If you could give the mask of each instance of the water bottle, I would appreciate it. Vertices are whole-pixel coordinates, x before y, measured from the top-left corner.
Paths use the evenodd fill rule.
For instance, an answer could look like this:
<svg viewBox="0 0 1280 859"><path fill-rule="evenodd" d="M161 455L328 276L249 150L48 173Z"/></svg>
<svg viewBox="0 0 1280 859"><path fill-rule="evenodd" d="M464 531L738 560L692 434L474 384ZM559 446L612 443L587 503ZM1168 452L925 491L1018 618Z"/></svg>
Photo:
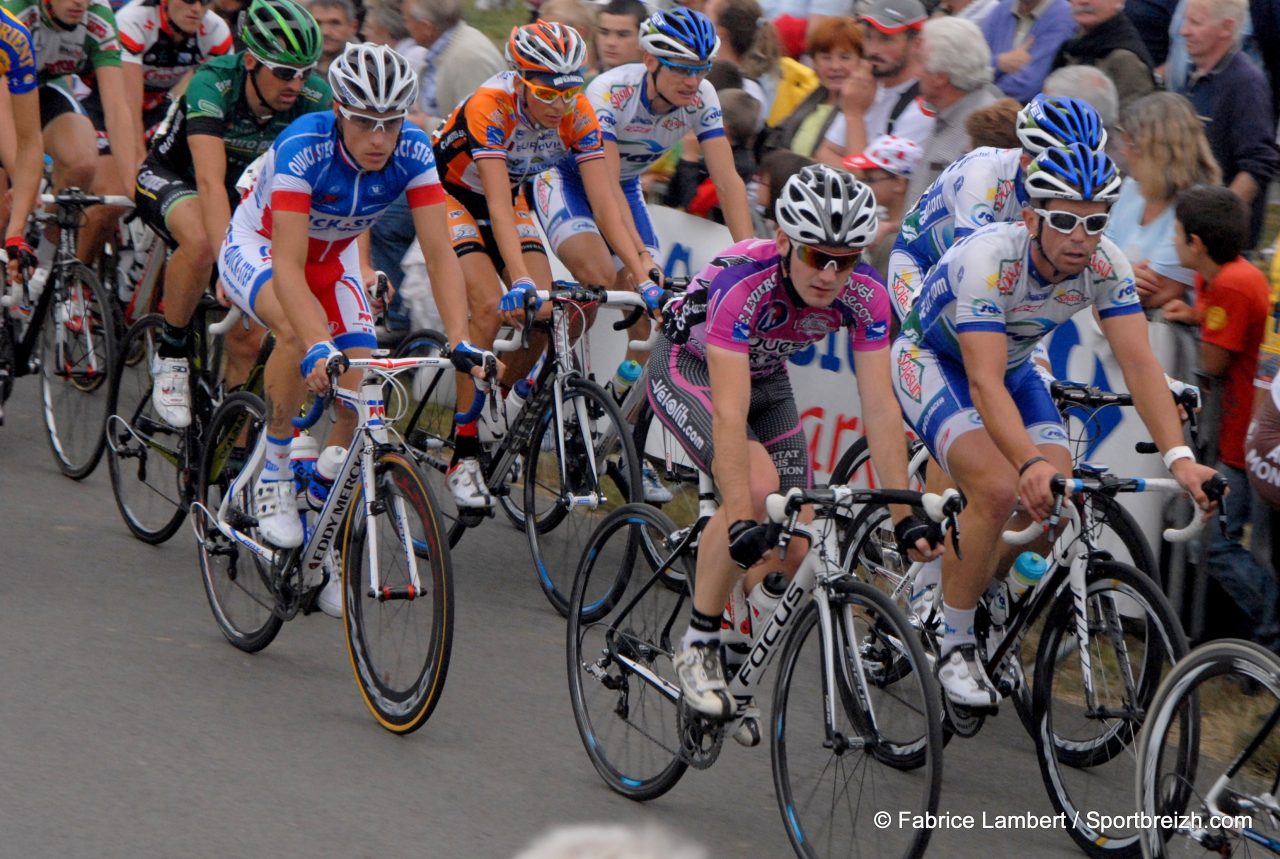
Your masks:
<svg viewBox="0 0 1280 859"><path fill-rule="evenodd" d="M532 384L528 378L522 378L513 385L503 404L503 410L505 418L505 423L508 429L513 425L532 390Z"/></svg>
<svg viewBox="0 0 1280 859"><path fill-rule="evenodd" d="M304 432L294 437L290 446L290 468L293 475L297 492L299 509L303 509L306 505L305 494L310 481L314 473L316 461L319 451L318 445L315 438Z"/></svg>
<svg viewBox="0 0 1280 859"><path fill-rule="evenodd" d="M1031 551L1027 551L1020 554L1016 559L1009 574L1007 581L1010 603L1016 602L1039 582L1047 570L1046 560L1039 554Z"/></svg>
<svg viewBox="0 0 1280 859"><path fill-rule="evenodd" d="M310 507L317 511L322 509L327 499L330 490L347 456L347 448L339 446L330 446L325 448L317 459L307 490L307 500Z"/></svg>
<svg viewBox="0 0 1280 859"><path fill-rule="evenodd" d="M754 588L747 598L750 609L752 631L758 631L775 609L788 587L788 581L782 573L772 572L767 575L761 583Z"/></svg>
<svg viewBox="0 0 1280 859"><path fill-rule="evenodd" d="M743 578L739 576L735 582L722 614L721 631L721 642L727 646L738 644L745 644L751 640L751 627L747 602L744 590Z"/></svg>
<svg viewBox="0 0 1280 859"><path fill-rule="evenodd" d="M641 376L643 368L636 360L626 359L619 365L610 385L613 396L619 403L624 399L627 392Z"/></svg>

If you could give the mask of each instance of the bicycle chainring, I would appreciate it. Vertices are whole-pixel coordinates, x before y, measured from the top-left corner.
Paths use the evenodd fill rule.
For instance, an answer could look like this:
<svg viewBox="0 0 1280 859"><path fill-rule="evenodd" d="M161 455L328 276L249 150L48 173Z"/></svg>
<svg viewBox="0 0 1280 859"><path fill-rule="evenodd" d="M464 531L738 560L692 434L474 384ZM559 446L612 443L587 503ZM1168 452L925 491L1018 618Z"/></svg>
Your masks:
<svg viewBox="0 0 1280 859"><path fill-rule="evenodd" d="M678 720L678 731L681 743L680 756L683 761L695 769L706 770L717 760L723 745L725 723L707 719L693 712L682 701L677 704Z"/></svg>

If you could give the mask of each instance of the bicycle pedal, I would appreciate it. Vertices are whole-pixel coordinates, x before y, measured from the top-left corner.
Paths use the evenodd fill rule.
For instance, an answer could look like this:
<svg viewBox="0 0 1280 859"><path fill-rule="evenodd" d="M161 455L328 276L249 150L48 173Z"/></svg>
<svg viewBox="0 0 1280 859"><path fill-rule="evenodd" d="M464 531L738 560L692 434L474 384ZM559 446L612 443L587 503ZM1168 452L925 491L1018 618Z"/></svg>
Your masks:
<svg viewBox="0 0 1280 859"><path fill-rule="evenodd" d="M234 507L228 510L227 519L227 523L234 529L240 531L248 531L258 528L258 519Z"/></svg>

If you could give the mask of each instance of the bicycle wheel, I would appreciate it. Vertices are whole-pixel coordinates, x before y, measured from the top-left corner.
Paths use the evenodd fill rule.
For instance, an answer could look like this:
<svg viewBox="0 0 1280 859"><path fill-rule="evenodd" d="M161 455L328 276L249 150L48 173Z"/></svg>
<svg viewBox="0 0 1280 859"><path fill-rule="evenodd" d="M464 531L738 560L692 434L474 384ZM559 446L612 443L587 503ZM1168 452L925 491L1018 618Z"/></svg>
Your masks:
<svg viewBox="0 0 1280 859"><path fill-rule="evenodd" d="M672 788L689 766L682 757L678 709L679 686L672 660L681 635L687 627L691 602L687 588L692 574L692 558L680 556L667 565L671 547L667 539L676 529L666 514L646 504L627 504L608 514L590 537L574 577L568 622L567 665L571 702L577 727L592 765L612 790L634 800L650 800Z"/></svg>
<svg viewBox="0 0 1280 859"><path fill-rule="evenodd" d="M1083 619L1077 619L1074 593L1068 588L1058 594L1048 612L1037 654L1032 695L1036 745L1042 776L1055 811L1065 815L1068 834L1090 856L1138 856L1140 831L1131 817L1116 816L1116 809L1130 809L1136 769L1136 739L1162 676L1188 649L1185 636L1164 595L1147 576L1130 566L1108 561L1091 561L1087 567ZM1088 650L1081 651L1078 624L1083 621L1088 631ZM1093 691L1084 684L1086 669Z"/></svg>
<svg viewBox="0 0 1280 859"><path fill-rule="evenodd" d="M116 504L129 530L143 542L158 544L168 540L178 529L185 515L187 505L186 458L191 429L173 429L156 414L151 402L152 383L151 368L164 319L157 314L145 317L129 329L115 366L108 399L106 435L107 463Z"/></svg>
<svg viewBox="0 0 1280 859"><path fill-rule="evenodd" d="M1221 640L1202 646L1180 661L1160 685L1139 741L1137 786L1140 812L1160 821L1143 834L1142 845L1144 857L1221 856L1249 855L1257 844L1259 853L1280 847L1280 823L1265 809L1274 809L1278 768L1274 730L1280 715L1280 659L1264 648L1246 641ZM1224 820L1222 816L1245 819Z"/></svg>
<svg viewBox="0 0 1280 859"><path fill-rule="evenodd" d="M110 383L116 356L117 326L114 301L87 267L76 263L58 266L46 287L54 291L43 321L39 345L42 402L46 432L54 457L63 473L74 479L82 479L92 472L103 453Z"/></svg>
<svg viewBox="0 0 1280 859"><path fill-rule="evenodd" d="M351 502L345 526L342 552L344 621L352 667L365 702L379 723L392 733L407 734L424 725L439 701L448 670L453 628L453 595L450 557L430 488L408 455L386 449L378 453L374 464L375 501L372 515L364 515L363 488ZM377 559L378 591L372 595L371 561ZM418 588L414 589L411 569L417 568Z"/></svg>
<svg viewBox="0 0 1280 859"><path fill-rule="evenodd" d="M548 413L534 432L526 459L524 509L535 524L526 530L537 576L545 595L558 612L566 616L574 574L590 534L611 511L631 501L642 501L640 467L630 432L611 395L595 383L577 376L566 380L561 416L563 449L561 453L553 412Z"/></svg>
<svg viewBox="0 0 1280 859"><path fill-rule="evenodd" d="M674 435L660 420L656 420L651 405L646 401L641 408L635 422L634 443L637 453L645 464L654 471L662 485L672 494L672 500L654 505L661 508L679 528L690 526L699 517L699 471L692 463Z"/></svg>
<svg viewBox="0 0 1280 859"><path fill-rule="evenodd" d="M227 640L238 649L251 653L263 650L275 637L284 621L277 611L271 568L249 549L223 535L201 514L194 517L202 577L207 597L216 622ZM216 515L265 429L265 406L257 396L247 392L236 392L228 396L213 414L202 450L196 497L212 515ZM252 514L253 475L245 475L230 503L229 520Z"/></svg>
<svg viewBox="0 0 1280 859"><path fill-rule="evenodd" d="M1087 502L1090 506L1089 515L1091 537L1093 544L1111 552L1114 561L1136 567L1156 583L1160 583L1160 573L1158 563L1151 545L1131 513L1116 499L1097 493L1088 493Z"/></svg>
<svg viewBox="0 0 1280 859"><path fill-rule="evenodd" d="M843 582L831 599L835 645L835 690L828 688L825 677L828 657L816 602L804 608L784 646L773 701L772 759L775 788L783 821L796 854L805 857L864 856L923 856L931 834L930 826L913 826L906 817L936 812L941 785L943 735L940 695L916 633L890 599L870 584L851 579ZM922 757L919 767L904 769L900 762L911 753ZM836 721L828 726L828 701ZM881 815L891 814L887 827Z"/></svg>

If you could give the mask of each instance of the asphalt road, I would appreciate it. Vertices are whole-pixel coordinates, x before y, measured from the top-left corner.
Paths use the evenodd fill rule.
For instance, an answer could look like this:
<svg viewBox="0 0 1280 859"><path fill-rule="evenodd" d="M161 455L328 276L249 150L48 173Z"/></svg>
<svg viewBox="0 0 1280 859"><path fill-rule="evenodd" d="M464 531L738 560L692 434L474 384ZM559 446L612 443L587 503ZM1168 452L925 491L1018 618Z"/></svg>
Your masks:
<svg viewBox="0 0 1280 859"><path fill-rule="evenodd" d="M729 742L714 769L689 773L667 796L641 806L605 788L583 752L569 706L564 665L564 623L546 603L529 569L525 539L499 517L466 537L455 553L456 621L453 655L442 702L429 722L414 735L400 739L379 728L365 709L350 671L340 624L317 614L288 624L270 648L252 657L227 645L209 614L188 529L158 549L132 539L116 512L105 464L82 484L59 475L42 436L35 379L21 380L0 433L0 742L0 857L510 857L548 826L582 822L661 823L703 844L716 859L792 855L774 800L767 745L746 751ZM1008 708L974 739L954 741L947 750L942 809L961 814L1051 813L1029 740ZM955 830L936 832L930 856L1081 856L1062 831Z"/></svg>

